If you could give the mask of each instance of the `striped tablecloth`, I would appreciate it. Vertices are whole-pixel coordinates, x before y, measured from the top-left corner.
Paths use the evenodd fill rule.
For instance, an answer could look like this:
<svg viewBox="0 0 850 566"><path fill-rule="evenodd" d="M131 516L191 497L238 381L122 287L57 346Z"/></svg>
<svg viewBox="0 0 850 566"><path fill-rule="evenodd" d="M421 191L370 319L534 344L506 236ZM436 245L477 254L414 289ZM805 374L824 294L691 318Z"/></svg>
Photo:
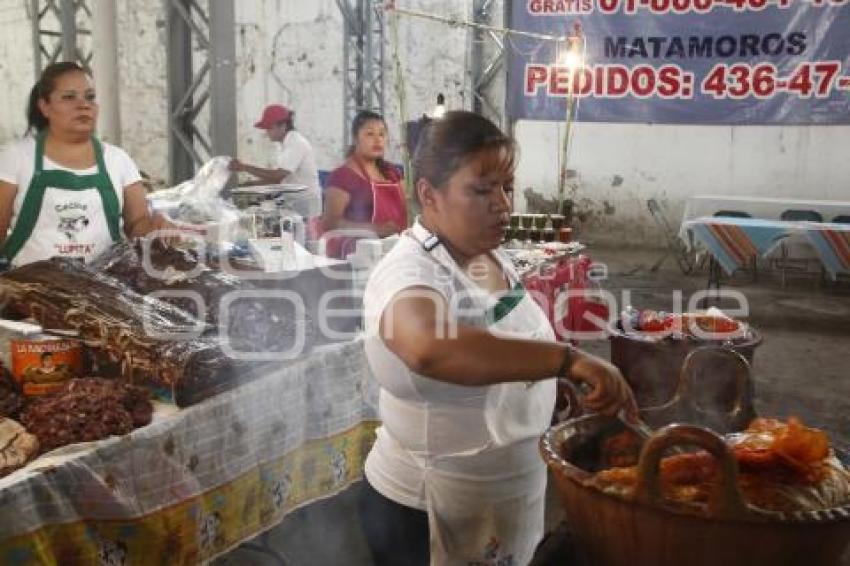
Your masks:
<svg viewBox="0 0 850 566"><path fill-rule="evenodd" d="M835 217L842 216L850 216L850 201L821 200L775 197L759 197L743 195L696 195L688 198L682 219L682 223L704 217L710 217L721 211L735 211L748 213L750 217L771 220L781 220L782 213L788 210L809 210L821 214L823 222L832 222ZM685 238L686 234L684 228L680 233L681 237Z"/></svg>
<svg viewBox="0 0 850 566"><path fill-rule="evenodd" d="M824 266L833 278L840 274L850 274L850 225L844 224L801 222L748 218L703 217L683 222L682 229L688 232L714 256L728 275L740 268L745 267L753 257L766 255L784 239L797 234L805 237L812 244Z"/></svg>
<svg viewBox="0 0 850 566"><path fill-rule="evenodd" d="M838 274L850 274L850 225L844 224L821 224L807 223L806 235L810 242L817 252L826 269L834 280Z"/></svg>

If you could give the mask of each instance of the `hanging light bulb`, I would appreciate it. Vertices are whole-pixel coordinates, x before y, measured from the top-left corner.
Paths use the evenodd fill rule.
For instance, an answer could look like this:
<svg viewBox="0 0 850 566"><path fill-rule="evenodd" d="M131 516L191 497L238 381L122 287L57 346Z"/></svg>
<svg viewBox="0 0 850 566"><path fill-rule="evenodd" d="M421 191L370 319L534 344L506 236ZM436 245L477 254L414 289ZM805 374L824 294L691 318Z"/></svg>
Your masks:
<svg viewBox="0 0 850 566"><path fill-rule="evenodd" d="M580 53L579 53L571 49L562 54L562 55L559 59L559 66L564 67L570 71L573 71L584 67L584 60Z"/></svg>
<svg viewBox="0 0 850 566"><path fill-rule="evenodd" d="M437 103L430 116L434 119L439 119L443 118L446 112L445 98L442 92L437 95Z"/></svg>
<svg viewBox="0 0 850 566"><path fill-rule="evenodd" d="M563 45L559 50L557 61L558 65L567 69L571 72L584 67L586 63L584 55L584 38L580 24L577 22L574 26L572 31L567 36Z"/></svg>

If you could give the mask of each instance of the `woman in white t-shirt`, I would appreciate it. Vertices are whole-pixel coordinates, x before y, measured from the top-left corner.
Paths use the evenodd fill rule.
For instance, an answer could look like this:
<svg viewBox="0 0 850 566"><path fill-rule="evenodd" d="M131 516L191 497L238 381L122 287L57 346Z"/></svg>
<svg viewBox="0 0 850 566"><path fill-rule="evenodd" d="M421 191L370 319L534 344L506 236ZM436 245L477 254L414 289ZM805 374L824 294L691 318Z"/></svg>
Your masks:
<svg viewBox="0 0 850 566"><path fill-rule="evenodd" d="M248 173L258 180L243 184L243 186L286 183L307 187L302 193L291 193L287 195L287 202L300 214L306 218L314 218L322 215L322 200L320 184L312 144L294 127L294 112L285 106L273 104L265 108L259 121L254 124L256 128L265 130L269 139L280 144L276 168L265 168L247 164L235 158L231 159L230 166L231 171Z"/></svg>
<svg viewBox="0 0 850 566"><path fill-rule="evenodd" d="M125 234L129 237L142 236L153 231L172 227L163 217L150 214L139 172L130 157L120 148L101 142L94 137L98 110L92 78L78 65L69 61L49 65L31 91L27 113L30 136L9 144L0 153L0 238L2 253L14 267L56 256L81 258L89 262Z"/></svg>
<svg viewBox="0 0 850 566"><path fill-rule="evenodd" d="M365 467L366 480L361 505L363 528L377 564L527 564L543 534L546 470L537 448L538 439L550 423L556 397L556 376L564 376L592 387L584 406L609 414L623 409L628 417L636 416L634 399L619 371L611 364L557 341L544 313L526 293L510 262L497 250L509 220L515 155L514 143L487 119L471 112L452 112L426 126L414 158L416 194L423 213L375 269L365 291L366 355L379 387L379 412L382 422Z"/></svg>

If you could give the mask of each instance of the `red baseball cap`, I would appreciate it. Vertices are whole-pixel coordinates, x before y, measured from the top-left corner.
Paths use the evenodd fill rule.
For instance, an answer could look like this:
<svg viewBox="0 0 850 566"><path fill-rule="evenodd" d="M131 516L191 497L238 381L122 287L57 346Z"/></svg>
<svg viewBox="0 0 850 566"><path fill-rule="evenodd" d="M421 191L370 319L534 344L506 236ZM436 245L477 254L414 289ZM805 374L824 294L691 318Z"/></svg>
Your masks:
<svg viewBox="0 0 850 566"><path fill-rule="evenodd" d="M292 115L292 111L281 105L273 104L267 106L263 111L261 119L253 125L257 128L267 130L275 126L281 122L288 120Z"/></svg>

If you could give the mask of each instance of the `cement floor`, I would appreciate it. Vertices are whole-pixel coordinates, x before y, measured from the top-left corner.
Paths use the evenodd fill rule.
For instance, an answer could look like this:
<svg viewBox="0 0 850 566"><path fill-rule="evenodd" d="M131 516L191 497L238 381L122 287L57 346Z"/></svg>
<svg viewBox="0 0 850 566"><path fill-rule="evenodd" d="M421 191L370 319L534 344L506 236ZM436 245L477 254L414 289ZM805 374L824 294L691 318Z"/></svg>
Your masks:
<svg viewBox="0 0 850 566"><path fill-rule="evenodd" d="M755 284L747 273L724 281L724 288L740 291L747 300L750 310L749 322L763 333L764 343L757 349L753 370L756 394L756 409L760 415L784 417L796 414L806 423L829 431L835 445L850 452L850 373L847 360L850 349L850 282L824 283L817 278L793 279L783 289L774 273L761 272ZM287 566L370 565L371 561L357 521L356 502L358 487L354 486L340 496L306 507L289 516L266 537L270 545L285 556ZM631 290L630 303L637 308L672 309L674 290L681 290L686 301L693 293L705 288L706 273L683 276L670 258L656 273L649 270L659 256L659 252L622 249L593 249L593 259L608 266L608 277L603 286L620 298L622 290ZM569 542L563 531L556 530L554 535L541 549L535 562L537 566L572 563ZM279 564L267 556L243 547L214 562L217 566ZM547 511L547 526L557 529L563 516L553 493ZM607 340L585 344L586 349L607 358L610 350Z"/></svg>

